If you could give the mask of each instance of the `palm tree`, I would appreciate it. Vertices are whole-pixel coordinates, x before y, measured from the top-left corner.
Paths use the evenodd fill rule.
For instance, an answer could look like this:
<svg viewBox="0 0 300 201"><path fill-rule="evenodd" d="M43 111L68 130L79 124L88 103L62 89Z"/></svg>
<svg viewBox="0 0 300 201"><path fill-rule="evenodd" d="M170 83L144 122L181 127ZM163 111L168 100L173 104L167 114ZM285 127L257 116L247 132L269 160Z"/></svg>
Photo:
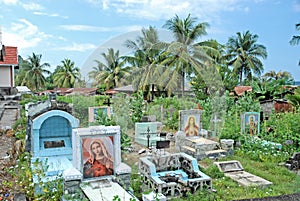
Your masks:
<svg viewBox="0 0 300 201"><path fill-rule="evenodd" d="M211 48L201 43L196 43L197 39L206 34L206 29L209 25L205 22L201 23L196 23L197 18L191 17L190 13L185 19L181 19L176 15L171 19L167 20L163 27L173 32L176 41L172 42L169 46L165 54L166 59L162 63L162 65L166 65L170 67L169 71L165 71L164 75L168 81L166 88L174 89L181 85L182 93L184 97L185 83L186 76L191 76L195 74L200 71L200 66L205 66L204 62L211 60L211 59L207 54L207 49Z"/></svg>
<svg viewBox="0 0 300 201"><path fill-rule="evenodd" d="M79 68L75 66L75 63L69 59L65 59L61 61L62 63L62 65L58 65L53 75L53 81L55 86L62 88L60 87L67 88L73 88L75 84L75 81L79 79L80 75L79 70Z"/></svg>
<svg viewBox="0 0 300 201"><path fill-rule="evenodd" d="M125 61L123 61L119 55L119 51L118 49L115 53L113 48L109 48L107 54L103 53L101 54L105 60L105 63L102 62L98 60L95 60L96 64L97 62L97 67L93 68L96 69L102 69L102 71L100 71L98 75L95 75L95 80L97 84L100 84L104 82L106 85L106 89L114 88L118 86L123 78L129 74L129 68L124 67L125 63Z"/></svg>
<svg viewBox="0 0 300 201"><path fill-rule="evenodd" d="M142 32L142 36L138 36L135 41L129 40L125 41L125 46L130 49L134 50L133 56L125 56L124 58L132 67L131 75L133 84L133 86L136 90L141 89L145 91L150 95L151 88L154 92L154 85L158 84L158 80L160 77L160 72L161 66L159 65L160 61L160 53L162 52L162 48L166 46L159 40L157 30L151 26L147 29L143 28L141 32Z"/></svg>
<svg viewBox="0 0 300 201"><path fill-rule="evenodd" d="M243 74L247 79L251 80L253 74L260 75L263 70L263 64L259 58L265 59L267 56L266 47L260 44L257 44L258 35L252 34L248 31L242 34L238 32L236 37L234 36L229 38L227 45L228 55L230 59L229 64L231 66L233 66L233 71L239 78L239 82L242 86Z"/></svg>
<svg viewBox="0 0 300 201"><path fill-rule="evenodd" d="M45 63L41 64L41 59L42 55L36 55L34 52L31 57L30 55L28 58L28 59L23 61L22 66L23 69L25 73L24 77L21 83L22 85L26 85L30 87L34 87L32 88L37 91L38 90L42 87L44 87L46 82L46 78L45 78L44 74L50 74L50 71L45 68L50 68L50 64L49 63Z"/></svg>
<svg viewBox="0 0 300 201"><path fill-rule="evenodd" d="M295 35L295 37L294 35L290 41L290 44L293 45L298 45L300 42L300 35ZM300 31L300 23L297 23L296 26L296 30Z"/></svg>
<svg viewBox="0 0 300 201"><path fill-rule="evenodd" d="M290 44L293 45L298 45L300 42L300 35L295 35L295 37L294 35L290 41ZM300 31L300 23L297 23L296 26L296 30ZM298 64L300 67L300 60Z"/></svg>
<svg viewBox="0 0 300 201"><path fill-rule="evenodd" d="M284 80L288 82L289 82L293 81L293 77L290 72L284 71L278 71L276 74L276 71L272 70L268 72L263 75L263 77L264 77L268 80Z"/></svg>
<svg viewBox="0 0 300 201"><path fill-rule="evenodd" d="M102 68L102 65L99 65L92 67L92 72L91 70L88 74L89 78L93 80L93 81L92 85L95 86L97 85L96 79L95 79L101 72L101 71L105 70ZM94 61L98 64L99 61Z"/></svg>

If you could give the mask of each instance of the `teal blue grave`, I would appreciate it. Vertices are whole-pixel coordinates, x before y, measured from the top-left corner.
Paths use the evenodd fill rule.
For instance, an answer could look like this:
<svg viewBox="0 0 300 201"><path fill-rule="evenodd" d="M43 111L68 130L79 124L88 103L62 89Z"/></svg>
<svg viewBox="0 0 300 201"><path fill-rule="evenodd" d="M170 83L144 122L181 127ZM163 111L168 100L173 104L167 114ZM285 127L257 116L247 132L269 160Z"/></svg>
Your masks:
<svg viewBox="0 0 300 201"><path fill-rule="evenodd" d="M159 122L139 122L135 123L135 142L145 146L155 146L157 141L161 141L161 137L159 137L159 132L158 128L161 123Z"/></svg>
<svg viewBox="0 0 300 201"><path fill-rule="evenodd" d="M46 181L54 179L65 170L72 168L72 158L73 154L72 147L72 129L79 127L79 120L70 114L64 111L60 110L51 110L41 114L33 119L30 123L30 140L31 144L30 149L32 156L31 164L33 168L35 168L33 164L37 161L41 161L44 166L48 166L44 180ZM34 177L35 182L37 178Z"/></svg>

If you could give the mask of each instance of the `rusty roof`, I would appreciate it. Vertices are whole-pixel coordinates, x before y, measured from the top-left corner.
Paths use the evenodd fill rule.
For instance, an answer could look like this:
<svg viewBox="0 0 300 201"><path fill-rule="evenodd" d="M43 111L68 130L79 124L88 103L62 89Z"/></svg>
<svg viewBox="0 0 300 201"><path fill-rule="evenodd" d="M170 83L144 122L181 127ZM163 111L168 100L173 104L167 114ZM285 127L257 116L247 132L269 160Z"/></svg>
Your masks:
<svg viewBox="0 0 300 201"><path fill-rule="evenodd" d="M250 86L237 86L234 88L234 92L239 96L243 95L245 92L251 92L252 91L252 87Z"/></svg>
<svg viewBox="0 0 300 201"><path fill-rule="evenodd" d="M17 47L7 46L3 46L4 48L5 53L4 56L3 61L0 61L0 65L18 65L18 58L17 51Z"/></svg>

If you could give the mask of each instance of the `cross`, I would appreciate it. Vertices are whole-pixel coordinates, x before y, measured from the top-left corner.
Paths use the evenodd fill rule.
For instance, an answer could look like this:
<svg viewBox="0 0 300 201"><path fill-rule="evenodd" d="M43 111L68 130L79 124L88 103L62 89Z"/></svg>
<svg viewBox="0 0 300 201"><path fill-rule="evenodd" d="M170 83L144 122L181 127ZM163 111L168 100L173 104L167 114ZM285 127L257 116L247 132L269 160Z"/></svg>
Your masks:
<svg viewBox="0 0 300 201"><path fill-rule="evenodd" d="M109 98L108 96L107 101L103 102L104 105L106 105L110 106L112 103L110 101L110 96Z"/></svg>
<svg viewBox="0 0 300 201"><path fill-rule="evenodd" d="M156 134L157 136L157 132L151 133L150 134L150 130L149 125L146 131L148 132L144 133L139 133L143 135L146 134L147 134L147 146L149 149L150 145L150 138L151 134Z"/></svg>
<svg viewBox="0 0 300 201"><path fill-rule="evenodd" d="M219 120L216 113L214 113L214 117L212 121L214 124L214 131L217 132L216 129L217 123L222 121L221 120L220 118Z"/></svg>

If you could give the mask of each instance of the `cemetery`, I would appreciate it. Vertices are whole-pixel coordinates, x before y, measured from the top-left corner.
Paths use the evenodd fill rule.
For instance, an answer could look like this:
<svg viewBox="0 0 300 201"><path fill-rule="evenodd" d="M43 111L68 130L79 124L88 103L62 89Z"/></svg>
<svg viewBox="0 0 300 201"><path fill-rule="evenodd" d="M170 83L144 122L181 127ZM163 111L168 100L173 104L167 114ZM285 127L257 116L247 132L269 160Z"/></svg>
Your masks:
<svg viewBox="0 0 300 201"><path fill-rule="evenodd" d="M243 189L257 189L253 192L268 192L275 189L280 175L273 178L265 172L253 171L263 160L257 161L249 150L248 155L251 161L245 160L241 154L251 147L257 146L257 149L272 150L286 160L271 159L277 161L276 166L280 169L284 168L286 172L293 171L290 176L299 174L299 152L293 152L293 155L283 157L280 153L284 147L293 146L291 142L286 144L259 138L261 127L259 119L259 113L247 112L241 114L239 126L242 138L217 138L221 135L205 128L204 109L178 110L178 130L166 130L162 115L143 116L140 122L135 122L133 132L127 136L130 141L126 148L121 146L125 141L122 136L122 124L113 124L110 118L119 113L118 108L92 107L87 107L87 115L83 120L81 116L75 117L74 105L62 101L58 101L56 97L51 96L43 101L35 102L28 102L24 107L26 118L26 140L23 145L25 156L31 155L27 161L32 173L32 180L33 185L30 190L28 186L24 189L32 191L32 195L46 198L50 196L47 189L59 189L59 192L53 193L53 200L62 200L67 201L76 199L89 200L114 200L118 198L122 200L162 200L183 199L193 196L198 196L201 191L206 199L218 199L221 184L231 186L237 184L236 191L242 195ZM98 117L95 108L104 111L109 111L106 121L112 125L97 125ZM95 145L102 148L102 165L98 160L94 150ZM245 144L243 150L234 142L238 140ZM261 156L266 161L275 154ZM296 177L295 184L291 184L296 190L299 184ZM81 121L86 121L88 126L81 127Z"/></svg>

